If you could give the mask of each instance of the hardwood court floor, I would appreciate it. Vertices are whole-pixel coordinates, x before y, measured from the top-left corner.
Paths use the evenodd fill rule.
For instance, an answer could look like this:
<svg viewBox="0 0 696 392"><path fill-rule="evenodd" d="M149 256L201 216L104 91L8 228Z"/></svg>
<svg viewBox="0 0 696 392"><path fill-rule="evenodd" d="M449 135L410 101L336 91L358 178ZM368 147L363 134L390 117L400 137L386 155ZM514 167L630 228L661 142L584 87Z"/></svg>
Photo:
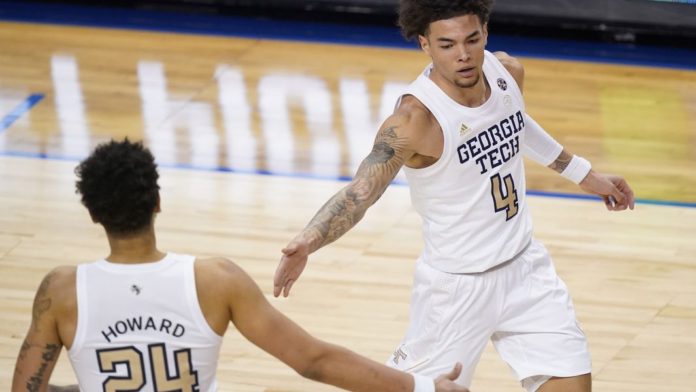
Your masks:
<svg viewBox="0 0 696 392"><path fill-rule="evenodd" d="M422 54L404 50L11 23L0 23L0 116L10 111L31 94L42 93L45 99L0 134L0 275L0 306L5 322L0 325L0 390L9 389L14 360L29 321L32 296L44 273L56 266L103 258L107 244L102 231L91 223L73 190L73 166L98 142L122 136L146 140L162 165L163 212L157 222L162 249L205 255L227 255L244 267L268 294L280 250L343 183L302 177L349 176L369 148L379 120L389 111L398 89L413 78L426 63ZM547 245L574 298L578 315L591 343L595 391L695 391L696 380L696 285L696 208L641 204L631 213L608 214L598 202L559 198L529 197L538 238ZM599 170L620 172L628 177L640 198L696 202L696 76L693 71L524 58L528 111L573 151L588 157ZM382 362L395 347L406 330L412 268L421 246L419 220L410 206L407 187L391 187L357 227L338 242L317 253L289 299L270 301L312 333ZM327 391L336 389L307 381L242 339L232 327L224 343L218 375L224 391ZM515 391L520 389L490 346L478 367L472 388L476 391ZM576 188L544 169L528 164L530 190L577 192ZM52 379L57 383L75 382L64 353ZM256 175L257 170L301 177ZM222 166L240 173L213 171Z"/></svg>

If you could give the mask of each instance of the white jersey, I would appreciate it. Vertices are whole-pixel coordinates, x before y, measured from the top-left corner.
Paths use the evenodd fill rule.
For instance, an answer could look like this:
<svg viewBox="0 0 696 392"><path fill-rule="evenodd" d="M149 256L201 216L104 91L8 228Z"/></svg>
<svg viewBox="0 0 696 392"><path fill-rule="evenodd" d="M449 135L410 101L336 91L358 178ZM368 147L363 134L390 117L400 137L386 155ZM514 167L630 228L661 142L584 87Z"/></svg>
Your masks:
<svg viewBox="0 0 696 392"><path fill-rule="evenodd" d="M205 319L198 301L194 270L195 257L169 253L162 261L142 264L117 264L102 260L78 266L76 279L78 318L74 342L68 353L82 391L116 391L120 390L155 391L173 390L209 392L218 390L215 375L222 338L213 331Z"/></svg>
<svg viewBox="0 0 696 392"><path fill-rule="evenodd" d="M429 77L432 64L407 88L405 94L413 96L426 106L435 117L443 132L444 146L441 158L431 166L420 169L404 168L410 188L412 203L423 220L424 249L420 260L441 271L453 273L475 273L484 271L513 258L529 244L532 234L532 223L525 201L526 187L522 153L525 131L525 107L522 95L513 77L493 54L486 50L483 71L491 90L490 98L481 106L473 108L460 105L439 88Z"/></svg>

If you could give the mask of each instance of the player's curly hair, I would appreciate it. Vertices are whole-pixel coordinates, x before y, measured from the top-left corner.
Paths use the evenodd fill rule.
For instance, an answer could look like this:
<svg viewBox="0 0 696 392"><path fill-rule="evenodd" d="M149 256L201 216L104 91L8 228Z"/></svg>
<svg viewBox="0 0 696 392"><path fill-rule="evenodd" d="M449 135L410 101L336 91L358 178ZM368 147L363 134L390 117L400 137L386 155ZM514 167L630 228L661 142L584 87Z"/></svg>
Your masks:
<svg viewBox="0 0 696 392"><path fill-rule="evenodd" d="M493 4L493 0L400 0L398 24L404 37L409 40L413 40L417 39L418 35L427 35L428 30L430 23L441 20L468 14L473 14L478 16L482 25L488 22L490 14Z"/></svg>
<svg viewBox="0 0 696 392"><path fill-rule="evenodd" d="M92 154L80 163L75 170L78 180L76 184L76 193L81 194L81 200L94 220L102 225L110 235L125 236L141 232L151 224L158 201L159 191L157 166L151 153L141 142L132 143L127 138L119 142L113 140L96 147Z"/></svg>

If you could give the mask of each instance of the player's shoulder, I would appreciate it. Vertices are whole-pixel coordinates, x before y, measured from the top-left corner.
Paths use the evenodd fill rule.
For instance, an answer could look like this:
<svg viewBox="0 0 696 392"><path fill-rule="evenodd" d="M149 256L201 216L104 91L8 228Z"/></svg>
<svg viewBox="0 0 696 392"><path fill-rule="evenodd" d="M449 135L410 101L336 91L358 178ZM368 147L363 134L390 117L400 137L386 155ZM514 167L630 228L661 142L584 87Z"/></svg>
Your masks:
<svg viewBox="0 0 696 392"><path fill-rule="evenodd" d="M437 125L437 121L431 111L416 97L412 95L404 95L397 107L386 123L392 123L399 126L405 131L410 133L421 132L431 126Z"/></svg>
<svg viewBox="0 0 696 392"><path fill-rule="evenodd" d="M523 80L524 76L524 68L521 62L516 58L503 51L498 51L493 53L496 57L513 77L518 81L518 84Z"/></svg>
<svg viewBox="0 0 696 392"><path fill-rule="evenodd" d="M510 55L506 52L502 51L497 51L492 54L509 70L511 69L516 71L521 70L523 71L523 66L521 62L517 58Z"/></svg>
<svg viewBox="0 0 696 392"><path fill-rule="evenodd" d="M49 298L58 305L63 304L68 305L74 301L76 286L76 275L77 267L65 265L56 267L47 273L42 280L37 292L36 296Z"/></svg>
<svg viewBox="0 0 696 392"><path fill-rule="evenodd" d="M55 290L59 290L75 284L77 268L76 266L63 265L54 268L45 275L41 284L48 289Z"/></svg>
<svg viewBox="0 0 696 392"><path fill-rule="evenodd" d="M251 278L242 268L230 259L223 257L211 257L207 258L197 258L195 264L195 269L197 285L201 285L204 290L220 290L225 291L246 285Z"/></svg>
<svg viewBox="0 0 696 392"><path fill-rule="evenodd" d="M210 257L206 258L196 258L195 267L197 273L201 273L212 276L216 276L222 279L228 279L235 276L241 272L241 268L230 259L223 257Z"/></svg>

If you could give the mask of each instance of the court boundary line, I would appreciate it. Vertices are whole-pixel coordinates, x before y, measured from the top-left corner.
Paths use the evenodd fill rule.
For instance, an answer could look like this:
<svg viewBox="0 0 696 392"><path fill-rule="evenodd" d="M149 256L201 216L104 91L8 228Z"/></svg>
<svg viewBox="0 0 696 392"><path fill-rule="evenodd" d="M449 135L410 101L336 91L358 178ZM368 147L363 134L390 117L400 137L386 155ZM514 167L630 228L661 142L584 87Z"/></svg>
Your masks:
<svg viewBox="0 0 696 392"><path fill-rule="evenodd" d="M44 94L36 93L26 98L18 105L11 111L0 120L0 135L4 132L26 113L28 112L45 97Z"/></svg>
<svg viewBox="0 0 696 392"><path fill-rule="evenodd" d="M305 173L292 173L274 172L269 170L243 169L237 169L229 167L204 167L185 164L167 164L157 163L158 167L166 169L207 172L228 173L257 176L264 176L286 178L294 178L310 180L341 182L349 182L353 177L347 176L314 175ZM75 163L80 162L83 158L60 156L47 153L34 153L10 151L0 151L0 157L17 158L71 162ZM552 198L569 199L591 201L601 201L600 197L594 195L533 190L527 189L526 196ZM692 209L696 208L696 202L684 202L667 200L636 198L636 204L651 205ZM402 181L396 180L391 184L403 187L408 187L408 184Z"/></svg>
<svg viewBox="0 0 696 392"><path fill-rule="evenodd" d="M419 50L415 44L404 40L396 27L348 25L335 23L286 20L273 20L240 16L178 13L169 11L116 8L44 3L26 3L13 0L0 0L0 4L10 5L0 10L0 21L121 29L141 31L164 32L255 39L265 39L408 49ZM526 57L677 69L682 70L696 70L696 50L641 45L563 40L548 38L519 37L493 34L489 37L489 46L492 50L506 49L515 55Z"/></svg>

